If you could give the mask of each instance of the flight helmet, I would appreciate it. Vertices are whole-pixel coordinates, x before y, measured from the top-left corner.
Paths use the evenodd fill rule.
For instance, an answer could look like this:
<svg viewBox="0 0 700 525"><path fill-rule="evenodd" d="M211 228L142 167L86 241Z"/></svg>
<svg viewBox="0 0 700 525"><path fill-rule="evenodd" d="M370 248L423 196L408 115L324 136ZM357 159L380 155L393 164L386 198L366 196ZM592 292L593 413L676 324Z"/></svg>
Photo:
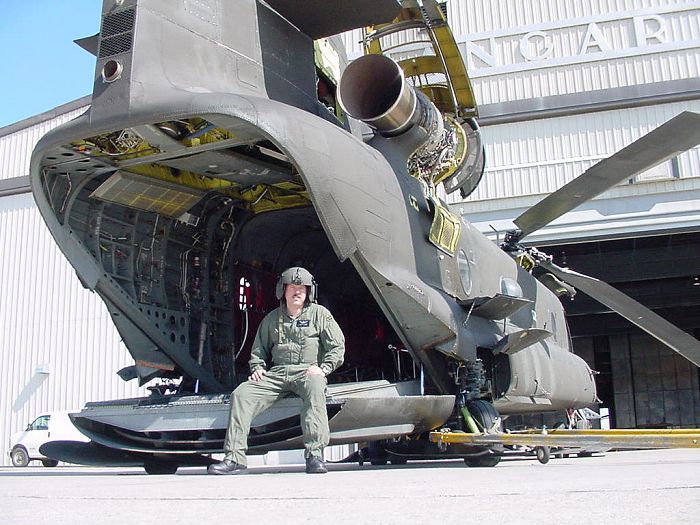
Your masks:
<svg viewBox="0 0 700 525"><path fill-rule="evenodd" d="M280 274L276 286L276 298L281 301L283 298L286 284L305 285L307 288L307 293L306 302L316 302L317 289L317 285L312 274L309 271L302 267L291 267Z"/></svg>

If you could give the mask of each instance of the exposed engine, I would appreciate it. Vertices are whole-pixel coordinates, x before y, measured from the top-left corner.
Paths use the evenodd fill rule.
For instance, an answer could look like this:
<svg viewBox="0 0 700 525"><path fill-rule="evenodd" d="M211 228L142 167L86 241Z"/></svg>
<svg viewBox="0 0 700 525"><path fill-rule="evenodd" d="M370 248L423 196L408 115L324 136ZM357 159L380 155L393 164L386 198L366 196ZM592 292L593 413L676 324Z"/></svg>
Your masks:
<svg viewBox="0 0 700 525"><path fill-rule="evenodd" d="M339 101L349 115L361 120L385 137L397 137L411 130L417 135L415 149L407 159L408 173L433 189L436 184L452 179L453 185L446 185L448 192L457 189L456 181L459 181L462 195L466 196L476 187L483 173L484 161L483 149L475 119L468 119L466 128L453 117L442 113L426 95L409 84L399 64L384 55L373 54L360 57L348 66L343 75L339 89Z"/></svg>

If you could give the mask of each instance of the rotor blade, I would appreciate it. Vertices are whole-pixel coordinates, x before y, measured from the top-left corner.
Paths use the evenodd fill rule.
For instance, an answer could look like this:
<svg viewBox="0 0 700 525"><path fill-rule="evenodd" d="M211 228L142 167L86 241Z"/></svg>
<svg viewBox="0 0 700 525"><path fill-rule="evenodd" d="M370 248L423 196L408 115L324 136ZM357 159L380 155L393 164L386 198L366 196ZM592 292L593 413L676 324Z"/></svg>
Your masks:
<svg viewBox="0 0 700 525"><path fill-rule="evenodd" d="M568 269L559 267L549 262L539 262L541 266L576 288L582 291L619 314L681 355L700 368L700 342L696 339L625 294L606 283L595 278L578 273Z"/></svg>
<svg viewBox="0 0 700 525"><path fill-rule="evenodd" d="M539 229L564 214L619 183L651 168L697 145L700 141L700 114L685 111L641 138L633 142L612 156L597 163L582 174L520 215L514 222L521 232L520 239Z"/></svg>

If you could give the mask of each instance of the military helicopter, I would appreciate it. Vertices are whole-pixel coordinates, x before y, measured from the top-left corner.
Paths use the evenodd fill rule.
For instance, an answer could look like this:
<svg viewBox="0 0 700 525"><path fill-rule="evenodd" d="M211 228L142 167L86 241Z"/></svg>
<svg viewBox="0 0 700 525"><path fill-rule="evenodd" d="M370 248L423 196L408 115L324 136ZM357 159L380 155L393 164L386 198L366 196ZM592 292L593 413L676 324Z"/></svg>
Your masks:
<svg viewBox="0 0 700 525"><path fill-rule="evenodd" d="M33 153L30 178L37 205L50 231L85 286L103 299L135 364L117 372L124 380L159 381L150 397L89 403L71 418L91 443L55 442L45 446L51 457L82 464L143 465L149 473L175 472L180 465L206 465L222 449L231 390L245 378L253 333L265 313L275 307L276 275L293 264L309 268L319 284L318 300L330 308L347 336L345 365L330 378L327 403L333 444L369 442L394 463L410 457L448 457L424 437L435 427L491 429L502 416L580 408L597 402L593 370L573 353L560 296L573 295L576 287L609 306L695 363L700 365L700 343L609 285L553 264L550 257L521 243L524 237L606 189L700 142L700 116L686 112L596 166L516 219L514 230L500 247L468 224L457 204L447 205L443 196L458 191L465 198L481 180L485 161L472 86L440 3L433 0L357 0L353 2L249 0L166 3L153 0L104 0L100 34L77 42L97 56L92 106L81 116L44 136ZM299 400L290 396L253 421L249 453L300 448ZM485 447L454 446L448 453L476 466L494 466L501 457ZM349 64L339 33L363 27L365 55Z"/></svg>

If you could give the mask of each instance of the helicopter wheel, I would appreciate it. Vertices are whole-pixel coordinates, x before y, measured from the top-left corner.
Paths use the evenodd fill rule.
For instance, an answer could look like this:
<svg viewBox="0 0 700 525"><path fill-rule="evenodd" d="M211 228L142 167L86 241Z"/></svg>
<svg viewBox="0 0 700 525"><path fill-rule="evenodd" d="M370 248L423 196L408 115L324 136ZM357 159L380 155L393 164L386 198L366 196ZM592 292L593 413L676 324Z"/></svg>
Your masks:
<svg viewBox="0 0 700 525"><path fill-rule="evenodd" d="M483 400L476 400L467 402L466 407L478 426L484 431L489 431L496 427L500 416L494 406L490 402Z"/></svg>
<svg viewBox="0 0 700 525"><path fill-rule="evenodd" d="M393 465L403 465L407 463L407 459L406 457L398 456L393 454L389 454L389 462Z"/></svg>
<svg viewBox="0 0 700 525"><path fill-rule="evenodd" d="M494 467L500 462L501 458L500 456L492 455L486 455L482 456L476 456L463 458L466 465L472 468L481 468Z"/></svg>
<svg viewBox="0 0 700 525"><path fill-rule="evenodd" d="M177 471L179 466L177 463L169 462L153 462L149 461L144 464L144 469L148 475L156 475L175 474Z"/></svg>
<svg viewBox="0 0 700 525"><path fill-rule="evenodd" d="M371 465L376 466L380 466L388 464L388 456L380 441L372 441L368 443L368 454Z"/></svg>
<svg viewBox="0 0 700 525"><path fill-rule="evenodd" d="M489 402L484 400L477 400L466 403L466 407L474 420L481 429L486 430L491 430L498 425L499 416L497 411L493 405ZM502 457L493 454L479 456L465 457L463 462L470 467L495 467L500 461Z"/></svg>

